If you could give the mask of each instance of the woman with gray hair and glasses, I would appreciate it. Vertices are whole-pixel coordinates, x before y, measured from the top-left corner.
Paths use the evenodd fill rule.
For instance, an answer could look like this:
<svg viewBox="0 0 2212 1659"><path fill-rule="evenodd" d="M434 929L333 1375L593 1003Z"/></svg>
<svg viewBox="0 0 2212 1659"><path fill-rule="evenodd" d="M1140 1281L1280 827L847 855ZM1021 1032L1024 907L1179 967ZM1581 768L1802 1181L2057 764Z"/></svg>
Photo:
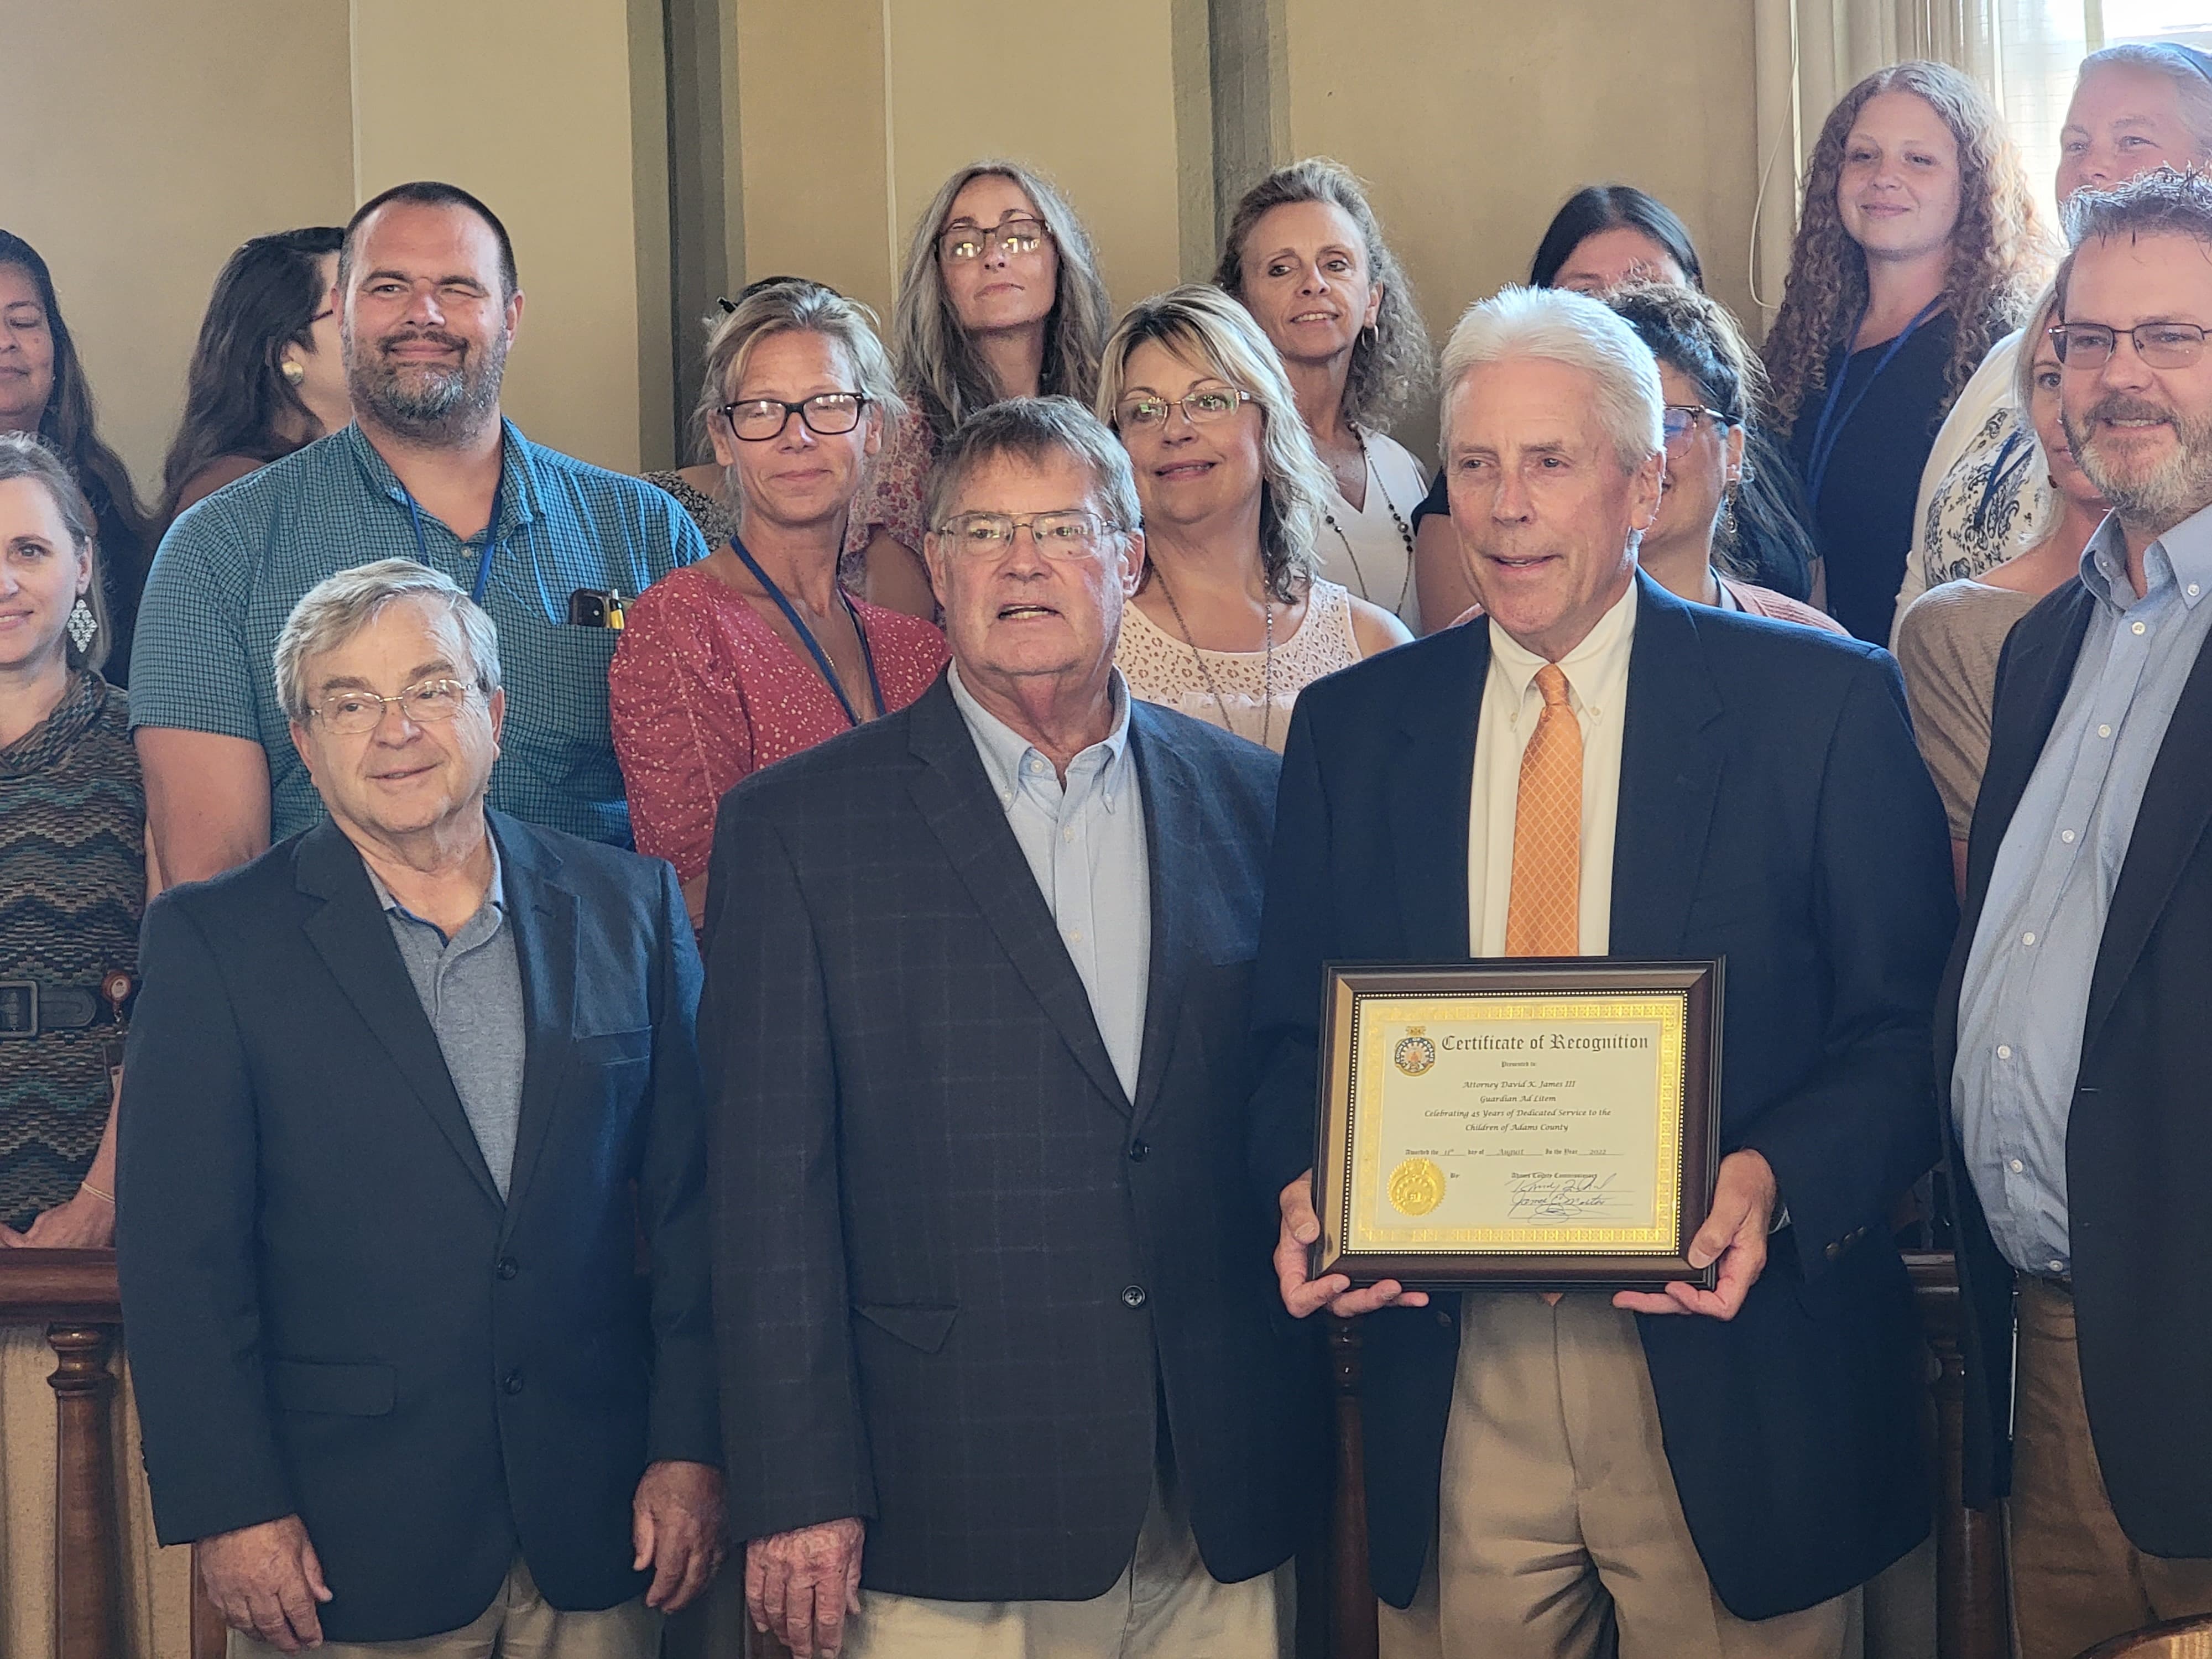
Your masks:
<svg viewBox="0 0 2212 1659"><path fill-rule="evenodd" d="M674 864L696 926L703 918L708 863L720 796L751 772L915 701L948 659L943 636L932 623L852 597L838 575L851 508L870 466L908 413L864 307L816 283L765 285L741 301L711 337L700 413L721 471L716 496L733 510L733 529L706 558L659 581L629 607L609 675L611 721L639 850Z"/></svg>
<svg viewBox="0 0 2212 1659"><path fill-rule="evenodd" d="M917 416L887 436L880 459L854 507L847 550L865 558L867 595L877 603L925 617L935 616L935 601L922 561L928 478L937 449L969 415L1006 398L1061 394L1088 405L1097 387L1100 348L1110 322L1110 306L1088 234L1063 197L1043 177L1012 161L981 160L952 173L916 222L900 280L892 329L899 386Z"/></svg>
<svg viewBox="0 0 2212 1659"><path fill-rule="evenodd" d="M1298 692L1311 681L1411 638L1396 616L1321 576L1316 543L1333 491L1275 351L1251 314L1217 288L1192 285L1172 289L1133 307L1107 342L1097 407L1129 452L1143 512L1148 568L1126 616L1115 658L1136 696L1174 708L1280 752Z"/></svg>

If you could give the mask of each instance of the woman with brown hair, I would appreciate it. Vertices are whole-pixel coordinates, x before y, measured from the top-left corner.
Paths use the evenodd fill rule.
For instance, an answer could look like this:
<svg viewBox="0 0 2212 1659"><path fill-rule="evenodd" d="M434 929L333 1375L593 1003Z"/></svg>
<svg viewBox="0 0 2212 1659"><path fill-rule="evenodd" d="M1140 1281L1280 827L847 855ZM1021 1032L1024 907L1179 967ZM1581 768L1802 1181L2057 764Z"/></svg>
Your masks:
<svg viewBox="0 0 2212 1659"><path fill-rule="evenodd" d="M80 357L59 307L50 269L40 254L23 239L0 228L0 432L24 432L38 436L66 463L95 514L111 626L106 674L112 684L126 684L131 642L137 606L156 538L153 526L141 508L123 460L98 435L93 400Z"/></svg>
<svg viewBox="0 0 2212 1659"><path fill-rule="evenodd" d="M1811 156L1784 298L1765 349L1777 410L1804 486L1824 566L1829 610L1859 638L1886 643L1906 556L1920 475L1943 416L1996 338L2017 326L2045 271L2045 241L2019 158L1993 106L1961 73L1917 59L1884 68L1856 85L1829 115Z"/></svg>
<svg viewBox="0 0 2212 1659"><path fill-rule="evenodd" d="M1389 434L1391 425L1426 394L1433 377L1433 356L1405 273L1389 247L1358 179L1335 161L1310 158L1276 170L1245 193L1231 217L1215 281L1253 314L1280 357L1315 448L1332 478L1316 550L1323 575L1395 614L1418 632L1420 615L1413 515L1425 490L1420 464Z"/></svg>
<svg viewBox="0 0 2212 1659"><path fill-rule="evenodd" d="M938 447L968 415L1006 398L1063 394L1089 406L1096 392L1100 352L1113 316L1088 234L1059 192L1042 177L1012 161L979 161L953 173L915 222L893 311L891 343L901 393L915 416L894 429L853 509L846 550L864 556L867 597L878 604L929 618L936 609L921 556L927 477Z"/></svg>

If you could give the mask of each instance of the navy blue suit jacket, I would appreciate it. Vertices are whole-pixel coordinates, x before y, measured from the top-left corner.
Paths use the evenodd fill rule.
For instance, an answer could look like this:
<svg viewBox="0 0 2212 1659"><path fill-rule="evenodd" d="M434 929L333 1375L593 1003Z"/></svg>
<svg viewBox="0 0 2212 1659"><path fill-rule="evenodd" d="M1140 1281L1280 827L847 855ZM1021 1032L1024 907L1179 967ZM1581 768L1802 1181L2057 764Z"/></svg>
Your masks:
<svg viewBox="0 0 2212 1659"><path fill-rule="evenodd" d="M2212 1209L2205 1197L2212 1148L2202 1031L2212 973L2212 775L2203 734L2212 724L2212 645L2192 665L2144 792L2097 950L2066 1140L2066 1176L2079 1353L2085 1402L2100 1472L2116 1516L2131 1541L2154 1556L2212 1556ZM2096 603L2080 581L2068 581L2019 622L2008 639L1997 677L1990 749L1970 837L1966 915L1938 1010L1936 1060L1952 1162L1967 1368L1965 1500L1978 1507L2010 1491L2014 1273L1994 1243L1948 1110L1964 975L2001 846L2063 704Z"/></svg>
<svg viewBox="0 0 2212 1659"><path fill-rule="evenodd" d="M1263 748L1141 702L1129 714L1150 872L1151 942L1143 1038L1133 1097L1109 1060L1083 984L944 676L917 702L752 775L722 801L709 885L709 969L701 1036L714 1099L715 1295L734 1529L751 1538L850 1515L866 1518L866 1587L951 1601L1083 1600L1105 1593L1130 1563L1164 1445L1170 1448L1199 1551L1213 1577L1236 1582L1276 1567L1319 1528L1328 1440L1319 1335L1283 1314L1270 1268L1274 1209L1245 1184L1250 975L1278 763Z"/></svg>
<svg viewBox="0 0 2212 1659"><path fill-rule="evenodd" d="M1808 629L1683 604L1640 574L1620 775L1610 929L1613 954L1644 958L1726 957L1721 1148L1764 1153L1793 1223L1775 1237L1766 1269L1733 1322L1685 1316L1639 1318L1676 1490L1710 1578L1731 1611L1754 1619L1811 1606L1864 1580L1915 1545L1930 1523L1922 1453L1920 1348L1909 1286L1887 1223L1894 1200L1935 1159L1929 1040L1934 996L1954 921L1945 819L1912 741L1896 665L1878 649ZM1321 967L1332 960L1467 960L1469 809L1475 736L1491 649L1480 621L1359 664L1302 694L1289 737L1254 993L1263 1070L1255 1107L1255 1176L1275 1192L1314 1162ZM1377 1592L1401 1607L1413 1596L1436 1522L1443 1445L1460 1334L1449 1301L1365 1320L1364 1399L1369 1532Z"/></svg>
<svg viewBox="0 0 2212 1659"><path fill-rule="evenodd" d="M510 1189L502 1204L359 854L329 820L211 882L171 889L148 909L120 1118L117 1251L146 1458L161 1540L176 1543L299 1513L335 1596L320 1614L326 1638L348 1643L415 1638L466 1625L486 1608L519 1553L555 1607L605 1608L640 1594L647 1580L630 1570L631 1497L648 1460L720 1461L708 1276L703 1127L693 1025L701 975L690 928L669 866L492 812L526 1004L525 1074ZM637 1271L641 1234L651 1252L651 1277Z"/></svg>

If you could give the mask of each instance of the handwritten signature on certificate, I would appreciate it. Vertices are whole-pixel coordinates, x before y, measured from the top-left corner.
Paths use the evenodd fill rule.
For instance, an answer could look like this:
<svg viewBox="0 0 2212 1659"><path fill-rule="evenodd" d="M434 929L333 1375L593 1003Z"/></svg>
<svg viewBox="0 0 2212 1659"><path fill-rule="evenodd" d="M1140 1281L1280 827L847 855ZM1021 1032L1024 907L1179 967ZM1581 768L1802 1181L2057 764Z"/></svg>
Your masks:
<svg viewBox="0 0 2212 1659"><path fill-rule="evenodd" d="M1616 1188L1616 1173L1547 1170L1515 1172L1507 1177L1508 1217L1519 1221L1555 1222L1579 1219L1601 1219L1621 1213L1632 1201L1632 1194Z"/></svg>

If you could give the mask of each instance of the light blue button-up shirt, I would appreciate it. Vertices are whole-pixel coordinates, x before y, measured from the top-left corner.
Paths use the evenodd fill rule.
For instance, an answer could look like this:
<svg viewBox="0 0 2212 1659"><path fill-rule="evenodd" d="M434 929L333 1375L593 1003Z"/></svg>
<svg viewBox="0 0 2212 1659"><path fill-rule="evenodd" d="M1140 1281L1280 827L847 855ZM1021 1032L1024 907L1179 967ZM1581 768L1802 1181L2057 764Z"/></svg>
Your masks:
<svg viewBox="0 0 2212 1659"><path fill-rule="evenodd" d="M2109 517L2085 549L2081 578L2096 601L2061 709L1998 852L1964 977L1951 1103L1967 1165L1997 1246L2014 1267L2039 1274L2071 1272L2065 1157L2068 1121L2079 1070L2090 985L2112 895L2126 856L2139 805L2178 701L2212 624L2212 507L2171 529L2146 551L2146 592L2135 596L2118 520Z"/></svg>
<svg viewBox="0 0 2212 1659"><path fill-rule="evenodd" d="M1049 759L981 706L964 685L956 663L949 675L951 693L1085 991L1105 1048L1127 1096L1135 1098L1147 998L1151 938L1148 851L1137 767L1129 748L1129 696L1120 670L1113 671L1114 726L1107 738L1079 752L1069 763L1064 787Z"/></svg>

